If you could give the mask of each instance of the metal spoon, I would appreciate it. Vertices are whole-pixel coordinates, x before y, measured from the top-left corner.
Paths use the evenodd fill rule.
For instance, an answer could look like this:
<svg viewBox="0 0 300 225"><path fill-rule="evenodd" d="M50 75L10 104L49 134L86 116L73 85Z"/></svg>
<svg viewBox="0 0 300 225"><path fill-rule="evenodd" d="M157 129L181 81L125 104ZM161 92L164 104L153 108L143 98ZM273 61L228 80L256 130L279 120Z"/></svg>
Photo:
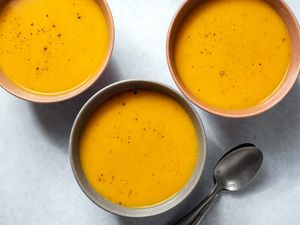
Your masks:
<svg viewBox="0 0 300 225"><path fill-rule="evenodd" d="M214 175L215 185L213 191L198 205L178 223L175 225L198 225L214 202L219 193L223 191L236 191L241 189L250 183L254 179L258 172L262 164L263 160L263 155L261 151L252 144L243 144L234 148L224 155L219 161L216 166L214 170Z"/></svg>

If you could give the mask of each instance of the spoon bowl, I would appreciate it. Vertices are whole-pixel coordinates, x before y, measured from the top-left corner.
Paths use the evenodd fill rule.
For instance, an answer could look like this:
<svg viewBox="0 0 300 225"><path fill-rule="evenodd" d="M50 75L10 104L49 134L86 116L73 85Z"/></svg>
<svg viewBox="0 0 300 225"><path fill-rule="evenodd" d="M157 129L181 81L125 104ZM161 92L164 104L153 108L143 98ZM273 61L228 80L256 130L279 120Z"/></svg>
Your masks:
<svg viewBox="0 0 300 225"><path fill-rule="evenodd" d="M225 155L218 163L214 171L214 175L216 183L223 189L230 191L236 191L241 189L250 183L256 176L262 164L263 160L263 156L261 151L253 145L243 145Z"/></svg>

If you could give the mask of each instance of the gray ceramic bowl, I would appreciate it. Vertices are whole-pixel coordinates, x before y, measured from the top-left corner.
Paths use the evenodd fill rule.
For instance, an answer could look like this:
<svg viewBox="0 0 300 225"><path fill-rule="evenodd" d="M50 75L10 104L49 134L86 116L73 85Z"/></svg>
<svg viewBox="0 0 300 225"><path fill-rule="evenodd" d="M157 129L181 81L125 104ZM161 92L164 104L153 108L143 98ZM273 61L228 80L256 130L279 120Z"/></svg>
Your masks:
<svg viewBox="0 0 300 225"><path fill-rule="evenodd" d="M103 209L114 214L127 217L145 217L159 214L171 209L183 201L187 197L197 184L201 176L205 162L206 156L206 141L204 129L201 121L191 104L176 91L165 85L155 82L136 80L129 80L127 81L123 81L112 84L95 94L83 107L76 118L71 132L70 141L70 159L73 172L77 182L82 190L90 200ZM152 206L141 208L127 208L110 202L97 193L89 184L84 175L80 164L79 155L79 145L81 133L87 121L93 112L105 101L111 97L123 91L131 90L134 89L148 89L155 91L159 91L169 96L179 102L192 119L195 127L197 131L197 135L199 144L199 152L200 152L196 167L192 176L188 182L181 191L176 194L171 198L159 204Z"/></svg>

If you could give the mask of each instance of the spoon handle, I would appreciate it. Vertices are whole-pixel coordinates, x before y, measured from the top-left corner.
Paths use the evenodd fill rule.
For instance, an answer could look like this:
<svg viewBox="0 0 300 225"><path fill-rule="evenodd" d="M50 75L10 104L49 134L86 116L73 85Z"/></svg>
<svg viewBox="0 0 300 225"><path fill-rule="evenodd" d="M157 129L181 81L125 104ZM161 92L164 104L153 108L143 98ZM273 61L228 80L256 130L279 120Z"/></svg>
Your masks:
<svg viewBox="0 0 300 225"><path fill-rule="evenodd" d="M195 218L194 216L194 220L190 223L188 224L191 225L199 225L204 217L215 201L216 197L217 199L218 194L213 197L215 198L213 198L207 202L207 203L196 216Z"/></svg>
<svg viewBox="0 0 300 225"><path fill-rule="evenodd" d="M196 218L199 223L213 204L218 194L221 190L218 186L217 184L216 184L212 192L199 204L188 214L175 225L192 225Z"/></svg>

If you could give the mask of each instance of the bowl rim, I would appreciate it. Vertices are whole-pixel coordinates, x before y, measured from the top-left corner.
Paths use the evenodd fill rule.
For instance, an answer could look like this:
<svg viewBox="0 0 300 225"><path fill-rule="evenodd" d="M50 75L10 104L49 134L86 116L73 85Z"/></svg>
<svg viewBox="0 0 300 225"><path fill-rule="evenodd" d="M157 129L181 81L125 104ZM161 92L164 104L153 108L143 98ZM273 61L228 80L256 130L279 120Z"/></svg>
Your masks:
<svg viewBox="0 0 300 225"><path fill-rule="evenodd" d="M181 22L177 22L188 14L181 15L182 11L191 4L201 4L208 0L201 0L197 2L194 0L185 0L178 8L173 17L168 30L166 41L166 55L168 67L172 77L179 90L183 93L188 100L198 107L207 112L216 115L229 118L244 118L258 115L272 108L280 102L286 96L296 83L300 70L300 28L296 17L288 5L284 0L272 1L274 0L263 0L266 2L278 13L284 22L289 32L289 36L291 37L291 43L292 55L290 60L290 64L284 78L277 88L267 99L255 106L246 109L238 110L227 110L214 107L204 103L193 95L183 83L180 78L180 76L177 72L175 62L173 62L173 52L172 54L173 47L172 42L176 35L176 26L179 27ZM274 8L277 3L281 8L282 13L280 13L278 8Z"/></svg>
<svg viewBox="0 0 300 225"><path fill-rule="evenodd" d="M120 216L134 218L140 218L158 215L170 210L183 202L195 188L202 176L206 160L207 150L207 142L205 130L202 121L197 112L189 101L180 93L174 89L162 83L153 81L145 80L130 79L113 83L94 94L84 105L79 112L73 124L69 141L69 153L71 166L73 174L77 183L86 196L99 207L110 213ZM177 193L165 201L156 205L140 208L128 208L114 204L105 199L99 194L95 192L83 175L83 172L78 161L76 161L76 157L79 157L79 149L75 142L84 126L85 122L94 111L98 107L106 100L115 95L124 91L132 90L139 88L143 88L155 91L159 91L169 96L179 103L187 112L193 121L197 134L199 155L192 176L183 188ZM98 103L100 96L105 96ZM94 107L90 112L87 111ZM114 90L118 88L118 92Z"/></svg>
<svg viewBox="0 0 300 225"><path fill-rule="evenodd" d="M62 102L73 98L79 95L84 92L88 89L101 77L105 70L109 62L112 55L113 50L115 41L115 27L113 17L109 6L106 0L96 0L97 5L99 6L103 14L107 24L109 37L107 53L102 64L99 64L97 70L91 78L87 80L87 82L69 91L60 94L48 95L38 94L32 93L23 89L8 79L4 73L0 70L0 87L10 94L20 99L35 103L49 104L54 103Z"/></svg>

